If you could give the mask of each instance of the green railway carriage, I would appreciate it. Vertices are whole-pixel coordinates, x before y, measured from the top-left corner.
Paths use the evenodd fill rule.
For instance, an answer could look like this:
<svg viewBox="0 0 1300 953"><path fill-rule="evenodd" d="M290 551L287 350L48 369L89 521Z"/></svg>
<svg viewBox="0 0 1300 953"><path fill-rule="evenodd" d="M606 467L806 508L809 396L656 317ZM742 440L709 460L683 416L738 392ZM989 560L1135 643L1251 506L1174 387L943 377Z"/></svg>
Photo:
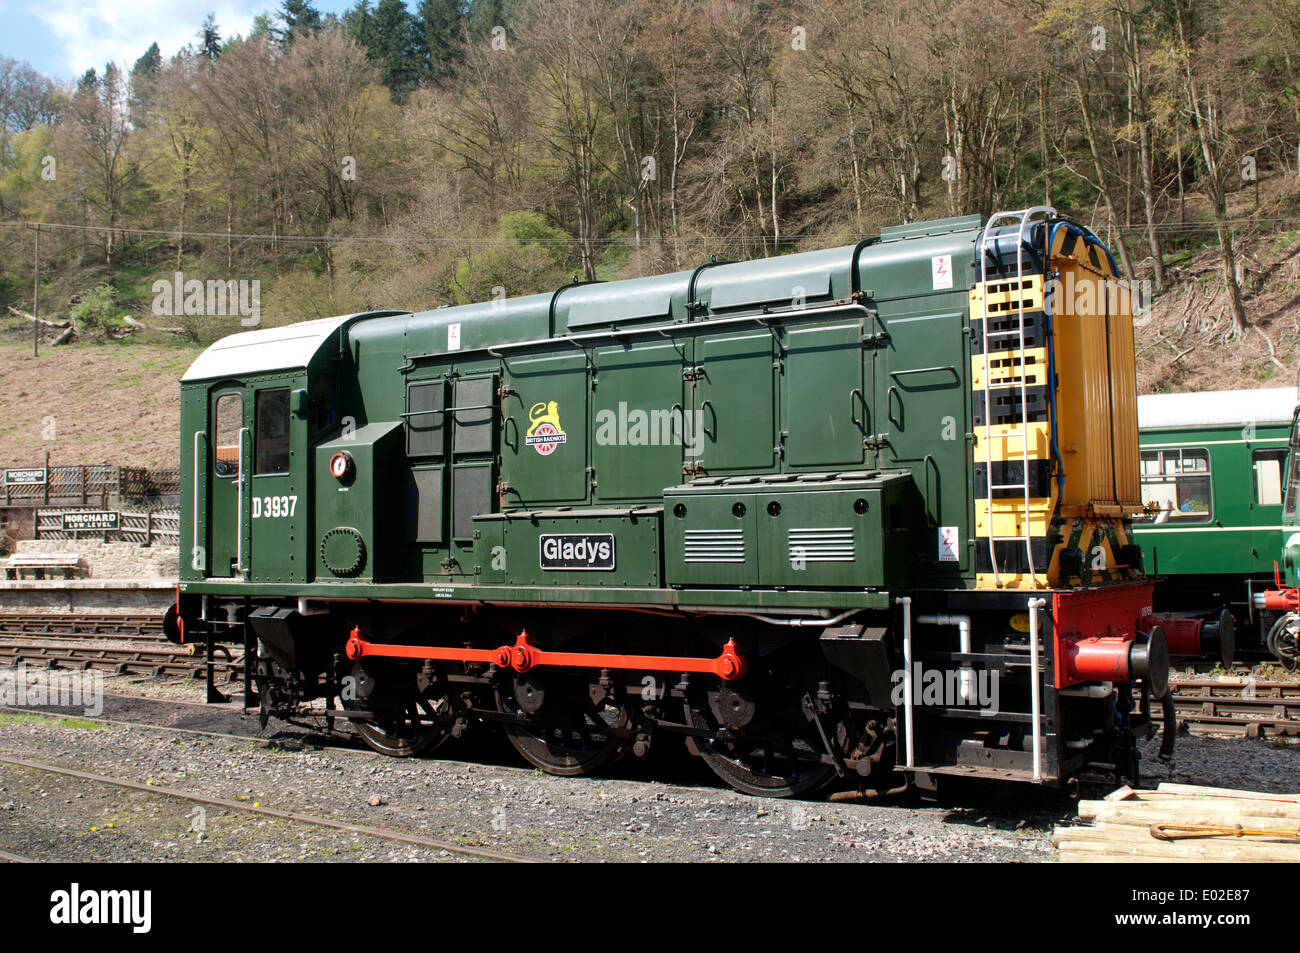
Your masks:
<svg viewBox="0 0 1300 953"><path fill-rule="evenodd" d="M1162 689L1168 663L1127 517L1140 511L1131 314L1108 252L1092 234L1044 209L890 227L856 245L751 262L709 262L689 271L423 312L373 312L239 334L211 346L182 378L182 576L170 630L177 639L245 642L250 704L280 715L318 697L382 752L423 752L479 723L500 724L525 759L555 774L584 774L675 734L739 790L785 796L841 779L883 789L955 775L1059 783L1097 762L1137 775L1133 738Z"/></svg>
<svg viewBox="0 0 1300 953"><path fill-rule="evenodd" d="M1142 494L1150 512L1134 522L1134 537L1146 554L1146 569L1159 578L1155 596L1156 610L1209 615L1205 646L1189 631L1186 643L1165 626L1172 653L1191 655L1214 654L1231 661L1235 630L1256 632L1263 621L1253 606L1253 595L1271 586L1283 531L1283 476L1297 391L1286 388L1152 395L1139 398ZM1243 649L1262 643L1263 631L1258 639L1237 639Z"/></svg>

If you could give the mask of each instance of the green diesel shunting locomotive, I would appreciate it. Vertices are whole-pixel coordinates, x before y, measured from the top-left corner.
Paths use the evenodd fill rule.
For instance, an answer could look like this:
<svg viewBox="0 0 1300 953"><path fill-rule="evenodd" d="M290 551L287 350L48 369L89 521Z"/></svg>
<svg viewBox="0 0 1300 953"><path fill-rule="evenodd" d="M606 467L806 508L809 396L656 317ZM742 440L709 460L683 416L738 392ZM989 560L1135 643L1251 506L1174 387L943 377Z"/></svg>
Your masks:
<svg viewBox="0 0 1300 953"><path fill-rule="evenodd" d="M1279 559L1274 565L1274 588L1253 594L1253 608L1261 615L1261 625L1267 650L1279 659L1287 670L1294 671L1300 662L1300 521L1297 517L1297 497L1300 493L1300 404L1294 411L1288 439L1288 453L1284 465L1282 536Z"/></svg>
<svg viewBox="0 0 1300 953"><path fill-rule="evenodd" d="M374 312L234 335L210 347L182 378L183 575L171 629L179 639L244 642L252 704L281 715L319 697L382 752L421 753L477 724L500 724L525 759L554 774L585 774L677 735L735 788L779 797L835 781L883 790L955 775L1057 784L1099 763L1136 777L1135 736L1165 688L1168 658L1128 519L1141 511L1131 310L1109 254L1090 232L1043 209L891 227L857 245L743 263L708 262L690 271L424 312Z"/></svg>

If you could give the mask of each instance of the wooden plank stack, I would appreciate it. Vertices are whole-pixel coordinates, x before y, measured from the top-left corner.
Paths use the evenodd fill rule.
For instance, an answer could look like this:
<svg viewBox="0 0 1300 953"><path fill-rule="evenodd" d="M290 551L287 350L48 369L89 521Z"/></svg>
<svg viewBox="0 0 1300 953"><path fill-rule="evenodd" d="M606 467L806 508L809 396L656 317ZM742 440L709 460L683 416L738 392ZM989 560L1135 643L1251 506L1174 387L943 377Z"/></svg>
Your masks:
<svg viewBox="0 0 1300 953"><path fill-rule="evenodd" d="M1057 827L1052 836L1062 862L1300 862L1300 794L1276 794L1162 782L1156 790L1135 790L1124 786L1099 801L1081 801L1078 816L1091 826Z"/></svg>

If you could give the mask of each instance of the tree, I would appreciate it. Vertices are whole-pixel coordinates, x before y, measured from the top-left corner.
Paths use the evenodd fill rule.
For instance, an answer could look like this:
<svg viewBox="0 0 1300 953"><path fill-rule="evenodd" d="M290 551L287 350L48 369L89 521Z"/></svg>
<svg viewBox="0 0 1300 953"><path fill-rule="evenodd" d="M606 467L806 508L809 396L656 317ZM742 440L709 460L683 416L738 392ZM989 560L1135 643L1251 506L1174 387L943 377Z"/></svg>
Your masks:
<svg viewBox="0 0 1300 953"><path fill-rule="evenodd" d="M490 36L493 29L498 26L508 29L514 24L518 7L522 0L470 0L468 5L469 9L466 20L469 36L474 40L481 40Z"/></svg>
<svg viewBox="0 0 1300 953"><path fill-rule="evenodd" d="M158 45L155 41L135 63L130 73L130 98L129 105L133 123L138 126L147 121L156 93L156 87L162 68L162 56Z"/></svg>
<svg viewBox="0 0 1300 953"><path fill-rule="evenodd" d="M419 72L415 56L416 40L415 22L408 12L402 0L380 0L370 21L370 40L366 47L370 57L379 67L381 80L390 90L397 101L403 101L418 80Z"/></svg>
<svg viewBox="0 0 1300 953"><path fill-rule="evenodd" d="M374 15L371 7L370 0L358 0L357 4L345 12L341 19L343 27L353 38L365 48L369 50L373 41L373 25Z"/></svg>
<svg viewBox="0 0 1300 953"><path fill-rule="evenodd" d="M39 124L52 125L57 119L65 98L51 81L26 63L0 56L0 136L5 129L11 132L26 131Z"/></svg>
<svg viewBox="0 0 1300 953"><path fill-rule="evenodd" d="M365 50L342 30L323 31L295 42L284 62L284 101L297 120L294 131L298 145L303 187L294 191L298 197L311 196L316 206L307 213L324 227L340 216L350 220L356 212L358 168L365 177L374 172L374 156L362 154L367 130L374 129L384 104L376 102L372 87L378 82L377 69L367 60Z"/></svg>
<svg viewBox="0 0 1300 953"><path fill-rule="evenodd" d="M416 15L416 54L426 78L436 81L449 75L461 57L461 40L465 23L460 0L421 0Z"/></svg>
<svg viewBox="0 0 1300 953"><path fill-rule="evenodd" d="M206 72L204 57L188 48L176 55L156 83L156 126L159 136L161 157L158 164L166 176L161 191L175 196L177 212L176 268L183 268L187 219L199 164L204 157L206 140L211 137L204 125L204 111L200 96L202 80Z"/></svg>
<svg viewBox="0 0 1300 953"><path fill-rule="evenodd" d="M276 32L282 48L287 49L298 39L319 32L322 26L321 14L313 5L311 0L282 0L281 8L278 17L284 26Z"/></svg>
<svg viewBox="0 0 1300 953"><path fill-rule="evenodd" d="M59 128L69 153L73 159L73 170L78 182L78 193L85 203L101 212L104 225L104 251L106 264L112 266L116 235L123 209L139 181L140 165L128 108L128 89L117 66L109 62L101 79L97 79L93 68L83 76L69 106L69 122Z"/></svg>
<svg viewBox="0 0 1300 953"><path fill-rule="evenodd" d="M1199 144L1205 174L1202 181L1210 203L1219 246L1221 270L1234 337L1245 333L1248 324L1237 278L1233 236L1228 220L1226 180L1235 170L1237 150L1227 126L1226 107L1232 101L1225 94L1235 72L1221 45L1198 36L1212 11L1193 0L1171 0L1176 36L1176 62L1180 65L1186 108L1191 116Z"/></svg>
<svg viewBox="0 0 1300 953"><path fill-rule="evenodd" d="M210 61L215 61L222 53L222 44L220 34L215 22L215 14L210 12L203 22L198 35L200 42L199 53Z"/></svg>

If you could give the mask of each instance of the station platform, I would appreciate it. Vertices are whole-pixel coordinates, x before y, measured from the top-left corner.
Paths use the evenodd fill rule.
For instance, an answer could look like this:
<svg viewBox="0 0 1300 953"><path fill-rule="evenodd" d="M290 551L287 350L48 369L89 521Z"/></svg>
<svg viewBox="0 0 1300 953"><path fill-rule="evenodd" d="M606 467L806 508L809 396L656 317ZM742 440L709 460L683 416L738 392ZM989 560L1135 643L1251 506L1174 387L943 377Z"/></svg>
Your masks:
<svg viewBox="0 0 1300 953"><path fill-rule="evenodd" d="M87 578L83 579L20 580L0 580L0 610L28 610L44 608L62 612L83 610L90 612L110 609L137 610L157 609L161 611L175 601L176 580L164 578L138 579Z"/></svg>

